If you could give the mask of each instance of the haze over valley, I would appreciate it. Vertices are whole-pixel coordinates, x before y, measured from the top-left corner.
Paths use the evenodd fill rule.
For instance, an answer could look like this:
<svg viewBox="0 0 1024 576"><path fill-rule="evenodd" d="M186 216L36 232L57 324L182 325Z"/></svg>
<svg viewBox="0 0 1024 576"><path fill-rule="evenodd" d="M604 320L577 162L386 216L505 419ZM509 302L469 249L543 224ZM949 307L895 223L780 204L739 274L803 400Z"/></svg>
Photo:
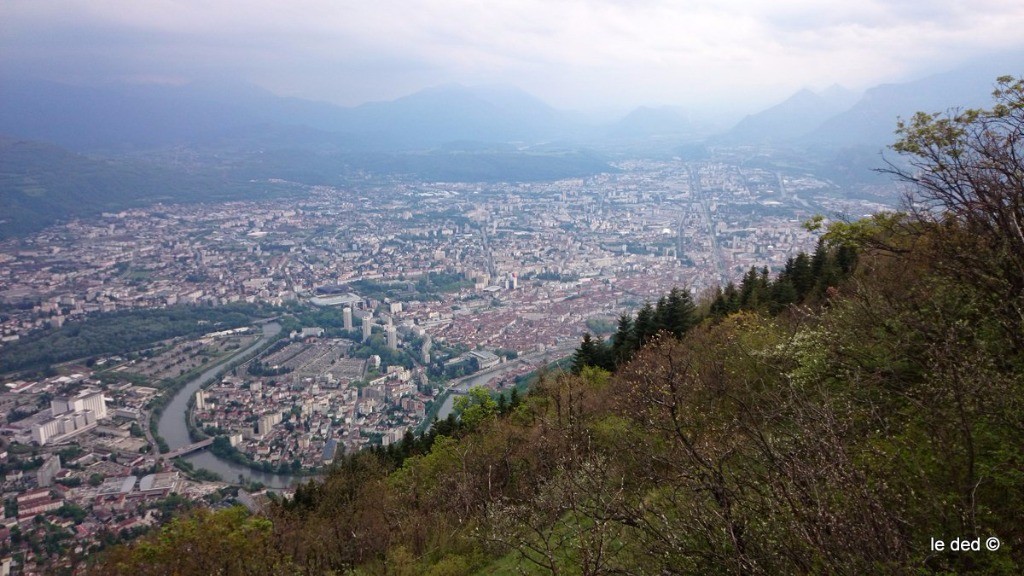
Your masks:
<svg viewBox="0 0 1024 576"><path fill-rule="evenodd" d="M1020 245L999 226L1020 221L1018 114L1024 107L1024 9L1012 3L834 2L520 2L502 5L386 2L346 6L315 0L294 3L92 2L9 2L0 8L0 460L0 573L446 574L936 572L1014 573L1024 560L1020 526L1020 443ZM976 537L980 556L958 556L935 546Z"/></svg>

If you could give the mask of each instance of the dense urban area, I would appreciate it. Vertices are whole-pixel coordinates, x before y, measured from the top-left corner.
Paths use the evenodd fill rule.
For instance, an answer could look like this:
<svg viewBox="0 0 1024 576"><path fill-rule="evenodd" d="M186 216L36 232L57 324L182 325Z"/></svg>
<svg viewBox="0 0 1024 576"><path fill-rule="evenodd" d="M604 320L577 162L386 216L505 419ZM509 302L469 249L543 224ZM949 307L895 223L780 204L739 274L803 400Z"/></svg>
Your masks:
<svg viewBox="0 0 1024 576"><path fill-rule="evenodd" d="M97 220L68 222L0 245L0 355L5 387L0 397L4 505L0 544L6 566L16 560L27 573L44 566L72 566L93 551L144 532L183 507L238 502L256 510L268 495L260 479L314 476L338 456L372 446L386 447L452 413L452 399L477 383L506 390L528 373L570 354L585 331L603 337L615 330L615 319L680 286L699 300L752 268L778 270L797 252L814 250L816 235L802 225L814 215L855 219L884 209L892 200L885 192L854 194L812 174L741 167L737 162L673 160L618 161L614 171L587 178L535 183L458 184L369 177L346 188L296 186L298 193L285 199L190 205L165 204L105 214ZM229 475L205 469L187 455L205 451L252 474ZM160 437L165 419L188 427L187 442ZM188 393L184 413L175 413L171 397Z"/></svg>

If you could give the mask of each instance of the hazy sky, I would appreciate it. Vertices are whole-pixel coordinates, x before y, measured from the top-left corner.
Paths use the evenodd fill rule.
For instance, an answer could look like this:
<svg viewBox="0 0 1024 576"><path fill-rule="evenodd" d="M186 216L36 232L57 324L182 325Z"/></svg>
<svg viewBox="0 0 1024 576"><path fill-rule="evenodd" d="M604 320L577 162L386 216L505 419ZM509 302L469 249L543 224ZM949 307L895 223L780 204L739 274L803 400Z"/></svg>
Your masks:
<svg viewBox="0 0 1024 576"><path fill-rule="evenodd" d="M395 1L263 0L1 0L0 5L0 73L33 73L49 78L91 83L118 80L176 82L208 77L245 79L279 93L347 104L395 98L428 86L452 82L471 84L507 83L518 86L559 107L589 110L645 104L677 104L702 109L739 103L754 108L771 104L804 87L822 88L836 82L858 90L881 82L905 80L944 69L989 51L1024 48L1024 3L1019 0L630 0Z"/></svg>

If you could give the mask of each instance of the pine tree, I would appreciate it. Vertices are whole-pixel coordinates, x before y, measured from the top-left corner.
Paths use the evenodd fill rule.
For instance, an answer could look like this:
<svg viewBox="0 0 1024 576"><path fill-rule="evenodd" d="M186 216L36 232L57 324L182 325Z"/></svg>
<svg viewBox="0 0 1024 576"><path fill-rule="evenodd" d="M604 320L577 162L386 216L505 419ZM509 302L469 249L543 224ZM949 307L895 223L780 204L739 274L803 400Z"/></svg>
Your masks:
<svg viewBox="0 0 1024 576"><path fill-rule="evenodd" d="M407 429L404 434L398 450L400 455L403 460L412 454L416 443L416 439L411 429Z"/></svg>
<svg viewBox="0 0 1024 576"><path fill-rule="evenodd" d="M599 337L596 341L596 351L593 365L608 371L614 371L616 364L612 349L610 344Z"/></svg>
<svg viewBox="0 0 1024 576"><path fill-rule="evenodd" d="M790 305L797 302L798 298L797 292L789 278L781 277L772 284L770 291L770 304L769 309L772 314L776 314L780 312Z"/></svg>
<svg viewBox="0 0 1024 576"><path fill-rule="evenodd" d="M829 257L823 241L819 240L814 253L811 259L810 267L812 276L817 280L821 278L825 272L825 270L829 263Z"/></svg>
<svg viewBox="0 0 1024 576"><path fill-rule="evenodd" d="M748 309L756 309L760 307L765 298L765 288L756 268L753 265L745 275L741 282L739 300L739 308Z"/></svg>
<svg viewBox="0 0 1024 576"><path fill-rule="evenodd" d="M729 314L739 311L740 307L739 301L740 295L735 284L733 282L729 282L726 286L723 292L723 296L726 308L726 313Z"/></svg>
<svg viewBox="0 0 1024 576"><path fill-rule="evenodd" d="M574 374L579 374L584 367L596 365L598 350L596 343L588 332L584 334L582 341L574 356L571 371Z"/></svg>
<svg viewBox="0 0 1024 576"><path fill-rule="evenodd" d="M814 296L819 299L823 298L828 288L837 285L842 275L835 258L828 250L824 248L823 243L819 243L819 246L812 259L812 263L811 268L815 278L815 285L813 291Z"/></svg>
<svg viewBox="0 0 1024 576"><path fill-rule="evenodd" d="M617 331L613 337L611 349L614 362L619 365L627 361L632 356L636 349L636 336L633 321L629 314L624 313L619 316Z"/></svg>
<svg viewBox="0 0 1024 576"><path fill-rule="evenodd" d="M666 324L664 328L678 338L681 337L695 325L696 321L696 308L688 291L678 288L673 288L670 292L667 301L666 320Z"/></svg>
<svg viewBox="0 0 1024 576"><path fill-rule="evenodd" d="M815 284L815 279L812 272L810 259L805 252L801 252L793 259L791 259L792 264L790 272L788 276L797 292L798 300L802 301L809 293ZM787 268L791 267L788 262Z"/></svg>
<svg viewBox="0 0 1024 576"><path fill-rule="evenodd" d="M655 332L662 331L670 331L669 324L669 315L670 315L667 297L663 295L658 300L655 306L654 323L656 328Z"/></svg>
<svg viewBox="0 0 1024 576"><path fill-rule="evenodd" d="M728 308L721 286L716 286L715 291L715 295L710 306L709 311L710 314L713 318L720 319L726 316Z"/></svg>
<svg viewBox="0 0 1024 576"><path fill-rule="evenodd" d="M853 270L856 264L857 258L856 248L849 244L840 244L836 250L836 254L835 258L836 264L840 271L844 275L849 275Z"/></svg>
<svg viewBox="0 0 1024 576"><path fill-rule="evenodd" d="M658 330L655 317L655 311L650 302L646 302L637 315L634 325L637 347L641 347L651 339Z"/></svg>

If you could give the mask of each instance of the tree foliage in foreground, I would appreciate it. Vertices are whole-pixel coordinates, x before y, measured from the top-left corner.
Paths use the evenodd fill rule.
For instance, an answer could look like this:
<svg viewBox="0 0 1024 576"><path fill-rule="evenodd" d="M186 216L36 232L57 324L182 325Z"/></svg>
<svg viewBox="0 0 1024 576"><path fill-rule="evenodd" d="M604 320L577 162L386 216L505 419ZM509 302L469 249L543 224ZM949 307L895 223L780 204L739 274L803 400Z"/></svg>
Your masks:
<svg viewBox="0 0 1024 576"><path fill-rule="evenodd" d="M137 576L175 574L216 574L226 576L274 576L290 572L295 568L275 549L273 525L267 519L250 516L241 506L215 512L200 510L187 517L176 519L160 529L158 533L143 538L130 547L116 547L108 553L99 572L108 576L128 575Z"/></svg>
<svg viewBox="0 0 1024 576"><path fill-rule="evenodd" d="M892 147L910 159L910 170L891 165L888 172L911 185L907 205L910 211L908 225L929 230L927 249L943 272L987 295L986 311L1001 324L1005 336L1024 348L1024 180L1024 80L1005 76L998 79L994 106L989 109L973 109L947 114L918 113L909 122L900 122L897 133L901 139Z"/></svg>

